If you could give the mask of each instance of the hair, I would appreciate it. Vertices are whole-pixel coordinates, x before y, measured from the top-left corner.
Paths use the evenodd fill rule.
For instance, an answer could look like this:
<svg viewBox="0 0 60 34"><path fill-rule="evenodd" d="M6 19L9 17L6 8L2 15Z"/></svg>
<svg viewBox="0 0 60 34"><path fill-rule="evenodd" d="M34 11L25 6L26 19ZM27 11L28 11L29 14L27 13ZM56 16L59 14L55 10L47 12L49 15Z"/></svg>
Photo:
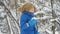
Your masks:
<svg viewBox="0 0 60 34"><path fill-rule="evenodd" d="M32 8L34 8L34 5L31 3L23 3L25 4L21 7L18 7L18 11L20 12L24 11L28 11Z"/></svg>

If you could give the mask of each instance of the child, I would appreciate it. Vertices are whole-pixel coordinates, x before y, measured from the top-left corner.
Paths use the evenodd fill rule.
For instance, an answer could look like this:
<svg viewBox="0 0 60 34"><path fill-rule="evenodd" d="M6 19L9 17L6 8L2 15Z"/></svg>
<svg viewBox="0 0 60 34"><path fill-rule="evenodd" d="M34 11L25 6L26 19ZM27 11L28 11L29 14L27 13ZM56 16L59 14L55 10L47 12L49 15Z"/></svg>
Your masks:
<svg viewBox="0 0 60 34"><path fill-rule="evenodd" d="M37 22L37 20L36 19L32 19L34 16L34 7L32 3L25 3L23 6L18 8L18 11L22 11L22 14L20 18L20 26L21 24L20 30L20 34L38 34L37 29L36 31L35 25Z"/></svg>

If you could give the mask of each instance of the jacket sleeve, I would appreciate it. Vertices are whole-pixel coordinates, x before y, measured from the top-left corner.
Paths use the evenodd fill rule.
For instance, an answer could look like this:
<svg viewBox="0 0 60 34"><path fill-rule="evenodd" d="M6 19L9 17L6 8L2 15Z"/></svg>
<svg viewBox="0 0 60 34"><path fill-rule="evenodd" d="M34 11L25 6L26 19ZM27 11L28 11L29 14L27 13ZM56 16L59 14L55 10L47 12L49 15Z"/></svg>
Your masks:
<svg viewBox="0 0 60 34"><path fill-rule="evenodd" d="M35 34L39 34L38 30L35 28L34 32Z"/></svg>
<svg viewBox="0 0 60 34"><path fill-rule="evenodd" d="M30 26L32 26L36 24L37 23L37 19L32 19L28 22Z"/></svg>
<svg viewBox="0 0 60 34"><path fill-rule="evenodd" d="M25 22L27 22L27 16L25 15L21 15L20 20L20 24L22 29L25 29L29 27L29 24Z"/></svg>

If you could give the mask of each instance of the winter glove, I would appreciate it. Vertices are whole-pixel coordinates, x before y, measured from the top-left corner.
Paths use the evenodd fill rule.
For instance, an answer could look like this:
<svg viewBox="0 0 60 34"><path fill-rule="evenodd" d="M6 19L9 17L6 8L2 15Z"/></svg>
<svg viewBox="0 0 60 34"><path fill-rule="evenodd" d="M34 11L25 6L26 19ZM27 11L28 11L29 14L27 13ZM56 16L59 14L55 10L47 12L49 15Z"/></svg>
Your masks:
<svg viewBox="0 0 60 34"><path fill-rule="evenodd" d="M37 23L37 19L33 18L28 22L30 26L35 25Z"/></svg>

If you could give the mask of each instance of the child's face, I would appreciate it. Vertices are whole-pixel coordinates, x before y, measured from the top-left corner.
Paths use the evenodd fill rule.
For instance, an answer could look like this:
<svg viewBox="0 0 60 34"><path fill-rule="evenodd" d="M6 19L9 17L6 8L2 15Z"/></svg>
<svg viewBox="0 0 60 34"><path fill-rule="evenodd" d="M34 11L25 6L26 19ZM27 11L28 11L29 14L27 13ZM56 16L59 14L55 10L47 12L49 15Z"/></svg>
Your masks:
<svg viewBox="0 0 60 34"><path fill-rule="evenodd" d="M34 8L32 8L28 11L30 12L34 12Z"/></svg>

